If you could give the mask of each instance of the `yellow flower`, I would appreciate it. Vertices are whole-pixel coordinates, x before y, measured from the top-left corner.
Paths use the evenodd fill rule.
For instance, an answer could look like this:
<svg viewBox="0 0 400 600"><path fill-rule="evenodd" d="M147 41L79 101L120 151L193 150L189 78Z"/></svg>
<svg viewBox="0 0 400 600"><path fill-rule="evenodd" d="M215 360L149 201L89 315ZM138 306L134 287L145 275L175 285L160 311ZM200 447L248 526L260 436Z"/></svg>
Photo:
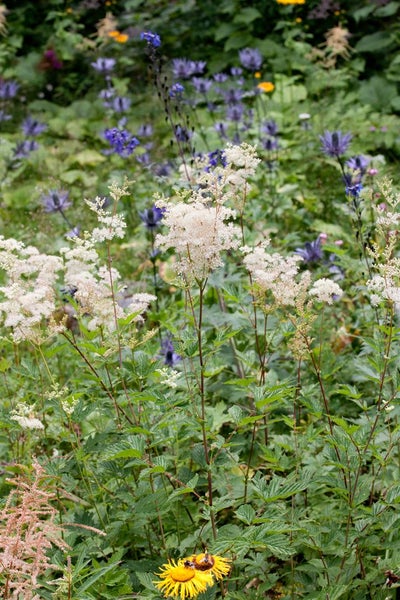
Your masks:
<svg viewBox="0 0 400 600"><path fill-rule="evenodd" d="M254 73L254 77L257 79L260 79L261 77L261 72L257 71Z"/></svg>
<svg viewBox="0 0 400 600"><path fill-rule="evenodd" d="M275 87L273 83L271 82L260 82L257 86L260 90L267 93L270 92L274 91Z"/></svg>
<svg viewBox="0 0 400 600"><path fill-rule="evenodd" d="M184 564L193 564L196 570L205 573L212 573L217 580L221 580L225 575L229 574L231 568L229 559L207 553L202 553L183 559Z"/></svg>
<svg viewBox="0 0 400 600"><path fill-rule="evenodd" d="M290 5L305 4L305 0L276 0L278 4Z"/></svg>
<svg viewBox="0 0 400 600"><path fill-rule="evenodd" d="M190 561L180 560L177 562L172 560L163 565L163 570L158 574L162 581L154 582L156 586L165 597L178 597L182 600L196 597L214 583L211 572L203 572L195 569L194 565Z"/></svg>
<svg viewBox="0 0 400 600"><path fill-rule="evenodd" d="M128 42L129 37L128 35L120 32L121 31L115 30L113 30L108 32L108 36L112 38L117 42L120 43L125 43L127 40Z"/></svg>

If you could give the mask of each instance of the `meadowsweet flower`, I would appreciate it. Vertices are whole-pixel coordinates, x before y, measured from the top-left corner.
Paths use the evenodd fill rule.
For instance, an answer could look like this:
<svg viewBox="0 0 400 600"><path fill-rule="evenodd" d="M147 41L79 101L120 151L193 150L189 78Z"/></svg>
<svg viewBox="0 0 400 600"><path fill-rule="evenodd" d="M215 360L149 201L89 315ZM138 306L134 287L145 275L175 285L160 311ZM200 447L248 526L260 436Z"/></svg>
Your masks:
<svg viewBox="0 0 400 600"><path fill-rule="evenodd" d="M208 587L214 584L211 572L203 572L195 569L191 564L185 565L181 559L179 562L172 560L163 565L161 572L158 575L161 581L154 582L159 591L166 597L177 597L181 600L188 598L195 598L201 593L205 591Z"/></svg>
<svg viewBox="0 0 400 600"><path fill-rule="evenodd" d="M29 136L33 137L39 135L47 129L47 125L38 121L30 116L28 116L22 123L22 130L24 134L28 137Z"/></svg>
<svg viewBox="0 0 400 600"><path fill-rule="evenodd" d="M0 316L4 326L12 328L12 338L17 342L24 340L40 340L43 333L39 327L50 318L56 307L55 285L59 272L63 267L62 261L59 257L42 254L34 247L30 246L26 247L22 242L0 236L0 268L5 271L7 278L6 282L0 288Z"/></svg>
<svg viewBox="0 0 400 600"><path fill-rule="evenodd" d="M97 72L101 73L106 74L110 73L114 69L116 62L116 60L112 58L101 57L96 60L96 61L91 63L91 65Z"/></svg>
<svg viewBox="0 0 400 600"><path fill-rule="evenodd" d="M249 70L254 71L258 71L261 67L263 61L262 56L258 49L250 48L245 48L239 52L239 60L243 67Z"/></svg>
<svg viewBox="0 0 400 600"><path fill-rule="evenodd" d="M266 240L263 244L252 249L248 247L241 248L245 255L243 261L246 267L252 276L253 281L261 292L266 293L271 293L275 303L281 306L295 306L296 300L306 286L307 288L311 279L308 270L301 275L299 283L297 279L299 268L298 264L302 257L295 255L285 258L278 253L267 253L266 250L270 242Z"/></svg>
<svg viewBox="0 0 400 600"><path fill-rule="evenodd" d="M153 206L143 211L139 212L139 216L143 223L147 229L152 230L156 229L160 224L164 215L165 211L164 209L160 208L153 204Z"/></svg>
<svg viewBox="0 0 400 600"><path fill-rule="evenodd" d="M85 202L92 211L96 214L98 221L102 226L94 228L91 233L91 238L94 243L101 243L107 240L111 240L115 238L124 238L126 227L126 223L124 219L121 215L115 214L105 210L106 200L104 197L96 197L94 201L89 200L85 200Z"/></svg>
<svg viewBox="0 0 400 600"><path fill-rule="evenodd" d="M331 131L325 131L323 135L320 136L320 140L322 143L322 150L326 155L337 158L345 153L353 136L349 133L344 134L340 131L329 132Z"/></svg>
<svg viewBox="0 0 400 600"><path fill-rule="evenodd" d="M16 421L23 429L36 430L43 430L44 426L42 422L34 416L28 416L12 415L9 419Z"/></svg>
<svg viewBox="0 0 400 600"><path fill-rule="evenodd" d="M72 202L69 199L69 195L68 191L62 191L52 190L46 195L42 196L42 202L45 212L49 213L62 212L71 206L72 206Z"/></svg>
<svg viewBox="0 0 400 600"><path fill-rule="evenodd" d="M228 559L220 556L207 553L202 553L182 559L185 563L193 564L195 569L204 572L211 572L216 580L221 580L224 576L228 575L231 569L231 561Z"/></svg>
<svg viewBox="0 0 400 600"><path fill-rule="evenodd" d="M105 139L109 142L113 149L108 152L113 152L117 154L122 157L126 157L131 155L134 151L136 147L140 144L137 138L130 134L127 130L114 128L104 130L104 135Z"/></svg>
<svg viewBox="0 0 400 600"><path fill-rule="evenodd" d="M317 301L323 302L328 304L332 304L334 300L339 298L343 295L343 291L337 283L329 279L325 278L321 278L315 282L309 291L310 295L315 297Z"/></svg>
<svg viewBox="0 0 400 600"><path fill-rule="evenodd" d="M188 202L168 203L164 206L166 210L163 221L168 231L165 235L158 234L156 238L156 246L164 250L174 248L178 255L178 260L175 265L177 272L187 280L203 280L212 271L223 264L221 254L223 250L227 250L237 247L239 232L238 228L225 221L235 216L235 211L222 206L210 206L206 199L199 193L194 192Z"/></svg>
<svg viewBox="0 0 400 600"><path fill-rule="evenodd" d="M149 31L144 31L146 32L141 32L140 37L140 39L145 41L153 48L157 48L161 46L161 40L160 36L156 33Z"/></svg>

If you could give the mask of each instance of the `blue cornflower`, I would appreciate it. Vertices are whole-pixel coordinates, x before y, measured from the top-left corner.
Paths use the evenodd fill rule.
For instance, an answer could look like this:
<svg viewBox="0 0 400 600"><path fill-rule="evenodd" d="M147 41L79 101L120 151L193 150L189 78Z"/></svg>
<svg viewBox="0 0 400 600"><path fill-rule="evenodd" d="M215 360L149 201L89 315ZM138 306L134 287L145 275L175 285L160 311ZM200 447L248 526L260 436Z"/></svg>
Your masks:
<svg viewBox="0 0 400 600"><path fill-rule="evenodd" d="M109 142L112 148L111 152L117 153L120 157L126 157L131 155L139 144L138 139L130 134L127 130L114 128L104 130L104 135L105 139Z"/></svg>
<svg viewBox="0 0 400 600"><path fill-rule="evenodd" d="M29 116L22 122L22 130L25 135L33 137L38 135L47 129L47 125L38 121Z"/></svg>
<svg viewBox="0 0 400 600"><path fill-rule="evenodd" d="M176 353L170 336L161 341L161 349L159 357L164 359L164 364L168 366L173 367L181 360L181 356Z"/></svg>
<svg viewBox="0 0 400 600"><path fill-rule="evenodd" d="M157 48L161 46L161 40L160 36L156 33L149 31L145 31L140 34L140 39L145 41L149 44L148 45L154 48Z"/></svg>
<svg viewBox="0 0 400 600"><path fill-rule="evenodd" d="M13 80L9 80L7 81L0 78L0 98L3 99L10 99L16 96L17 93L20 86L17 82Z"/></svg>
<svg viewBox="0 0 400 600"><path fill-rule="evenodd" d="M352 134L348 133L344 134L340 131L336 131L332 132L326 130L323 135L319 137L322 144L322 150L326 155L337 158L345 153L348 148L350 142L352 138Z"/></svg>
<svg viewBox="0 0 400 600"><path fill-rule="evenodd" d="M146 209L143 211L139 212L139 216L145 226L148 230L152 230L158 227L165 213L165 209L160 208L153 204L151 208Z"/></svg>
<svg viewBox="0 0 400 600"><path fill-rule="evenodd" d="M107 73L111 72L114 68L116 63L116 59L110 58L101 57L96 60L96 61L91 63L91 66L97 71L101 73Z"/></svg>
<svg viewBox="0 0 400 600"><path fill-rule="evenodd" d="M169 90L169 95L171 98L180 97L184 91L184 87L181 83L177 82L178 83L174 83Z"/></svg>
<svg viewBox="0 0 400 600"><path fill-rule="evenodd" d="M370 161L370 159L362 155L357 155L353 157L346 161L346 166L350 169L351 169L360 173L360 175L364 175L366 171L366 169Z"/></svg>
<svg viewBox="0 0 400 600"><path fill-rule="evenodd" d="M249 48L245 48L239 52L239 59L243 67L249 70L254 71L258 71L261 67L263 61L261 53L257 49Z"/></svg>
<svg viewBox="0 0 400 600"><path fill-rule="evenodd" d="M114 88L107 88L102 90L101 90L98 95L100 99L108 101L112 99L115 95L116 91ZM104 104L107 108L110 104L106 102Z"/></svg>
<svg viewBox="0 0 400 600"><path fill-rule="evenodd" d="M195 89L198 93L207 94L208 92L211 88L213 84L212 80L206 78L200 77L193 77L191 81Z"/></svg>
<svg viewBox="0 0 400 600"><path fill-rule="evenodd" d="M234 77L238 77L238 76L242 75L243 71L243 69L239 67L232 67L230 71L232 76Z"/></svg>
<svg viewBox="0 0 400 600"><path fill-rule="evenodd" d="M67 238L74 238L79 237L80 233L80 228L79 226L75 226L69 231L65 234L66 239Z"/></svg>
<svg viewBox="0 0 400 600"><path fill-rule="evenodd" d="M70 207L72 203L69 199L69 195L68 191L64 191L50 190L50 192L42 197L42 201L45 212L49 213L62 212L66 209Z"/></svg>
<svg viewBox="0 0 400 600"><path fill-rule="evenodd" d="M30 153L38 149L39 145L35 140L31 140L27 139L17 144L14 150L13 157L15 159L27 158Z"/></svg>
<svg viewBox="0 0 400 600"><path fill-rule="evenodd" d="M306 242L303 248L296 248L295 253L303 258L304 262L308 263L317 262L322 259L323 255L323 251L322 249L320 237L317 238L317 239L311 242Z"/></svg>

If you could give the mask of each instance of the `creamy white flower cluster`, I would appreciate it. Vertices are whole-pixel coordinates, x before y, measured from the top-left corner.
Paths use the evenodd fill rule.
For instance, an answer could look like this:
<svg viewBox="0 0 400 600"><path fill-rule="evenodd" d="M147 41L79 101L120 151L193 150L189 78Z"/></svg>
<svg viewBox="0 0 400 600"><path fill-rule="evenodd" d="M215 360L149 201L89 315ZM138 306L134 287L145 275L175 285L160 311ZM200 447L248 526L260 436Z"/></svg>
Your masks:
<svg viewBox="0 0 400 600"><path fill-rule="evenodd" d="M266 250L269 245L269 240L254 248L243 247L245 265L251 275L253 281L263 293L270 292L276 304L280 306L295 306L298 298L307 292L310 297L328 304L332 304L333 300L341 296L343 292L339 285L330 279L322 278L318 280L311 286L311 275L309 271L305 271L299 277L299 262L303 261L299 255L293 255L285 258L278 253L269 254Z"/></svg>
<svg viewBox="0 0 400 600"><path fill-rule="evenodd" d="M400 258L394 257L387 262L377 266L379 273L375 274L371 279L367 281L367 287L370 292L370 301L372 306L377 306L384 300L394 303L397 307L400 306Z"/></svg>
<svg viewBox="0 0 400 600"><path fill-rule="evenodd" d="M124 219L120 216L104 209L104 200L99 197L93 202L86 202L96 214L100 225L92 233L86 232L82 238L76 237L69 239L70 246L61 248L59 256L41 254L37 248L0 236L0 269L4 270L7 276L7 283L0 287L0 316L5 326L12 328L13 341L30 340L38 343L50 332L42 326L50 323L51 334L61 330L65 326L52 318L56 310L56 300L59 275L64 275L64 286L73 292L77 313L88 318L88 329L93 330L100 326L109 331L115 330L118 318L132 316L133 321L141 320L141 315L156 298L150 294L142 293L134 294L121 306L118 302L121 289L119 271L102 263L94 245L123 237L126 226ZM124 187L111 186L110 195L116 200L127 191Z"/></svg>
<svg viewBox="0 0 400 600"><path fill-rule="evenodd" d="M236 217L236 211L212 202L208 196L203 197L199 192L193 192L187 201L169 202L164 203L159 201L158 206L165 208L163 223L169 230L166 234L158 234L156 238L156 246L165 250L173 247L179 257L175 267L178 274L182 276L188 282L204 280L215 269L223 264L221 253L225 250L233 249L238 247L239 228L226 220Z"/></svg>
<svg viewBox="0 0 400 600"><path fill-rule="evenodd" d="M20 402L12 412L10 418L12 420L16 421L23 429L34 430L43 430L44 426L42 422L38 418L34 416L32 407Z"/></svg>
<svg viewBox="0 0 400 600"><path fill-rule="evenodd" d="M230 202L240 210L243 208L243 202L246 195L250 189L249 179L254 176L257 166L261 161L257 156L255 147L245 143L238 145L228 144L224 150L223 155L226 162L226 166L218 165L213 168L208 168L207 164L208 156L198 159L196 166L198 170L196 177L196 183L204 188L212 197L217 204L226 204Z"/></svg>
<svg viewBox="0 0 400 600"><path fill-rule="evenodd" d="M6 272L8 279L7 284L0 287L0 293L3 299L0 303L0 313L3 318L4 325L13 329L13 338L15 342L24 339L39 341L40 337L38 326L51 316L56 306L55 284L58 276L58 272L62 270L63 264L60 257L42 254L37 248L30 246L26 247L22 242L0 236L0 267Z"/></svg>

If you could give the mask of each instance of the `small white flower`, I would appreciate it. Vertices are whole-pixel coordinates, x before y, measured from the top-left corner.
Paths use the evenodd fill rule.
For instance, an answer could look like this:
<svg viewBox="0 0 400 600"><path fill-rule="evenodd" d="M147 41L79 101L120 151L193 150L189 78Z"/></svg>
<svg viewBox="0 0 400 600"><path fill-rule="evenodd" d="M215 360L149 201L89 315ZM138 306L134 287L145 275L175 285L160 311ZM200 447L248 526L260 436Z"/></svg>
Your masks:
<svg viewBox="0 0 400 600"><path fill-rule="evenodd" d="M310 296L315 296L318 301L324 302L328 304L332 304L334 300L334 297L342 297L343 291L337 283L329 279L325 278L321 278L315 282L309 291Z"/></svg>

